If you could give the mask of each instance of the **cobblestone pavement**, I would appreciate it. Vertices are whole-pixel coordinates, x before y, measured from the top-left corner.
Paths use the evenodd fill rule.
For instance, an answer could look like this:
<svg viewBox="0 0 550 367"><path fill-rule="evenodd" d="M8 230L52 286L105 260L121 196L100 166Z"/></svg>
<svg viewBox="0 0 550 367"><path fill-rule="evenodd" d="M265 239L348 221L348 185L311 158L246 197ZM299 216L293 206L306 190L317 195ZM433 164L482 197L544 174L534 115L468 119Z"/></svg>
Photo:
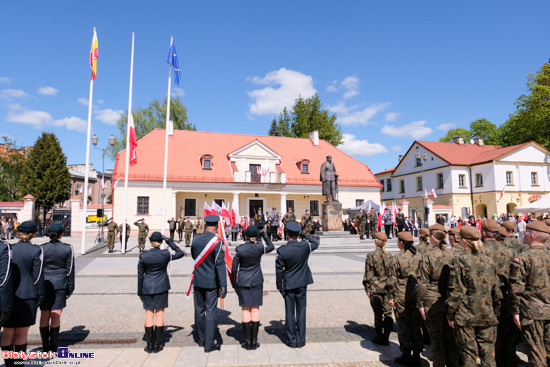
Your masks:
<svg viewBox="0 0 550 367"><path fill-rule="evenodd" d="M68 346L71 351L95 352L94 360L75 360L86 366L168 366L216 366L220 365L233 366L273 365L286 366L361 366L397 365L392 361L399 353L396 332L391 334L389 347L376 346L369 341L373 334L373 315L362 285L365 255L372 247L371 239L365 243L365 254L315 254L311 255L311 266L315 283L308 287L307 344L303 349L290 349L284 345L284 302L275 285L274 253L264 256L263 267L265 281L259 340L261 347L256 351L245 351L238 345L242 342L241 313L236 294L230 289L225 302L225 309L217 311L218 331L215 338L222 344L221 351L205 354L193 340L193 301L185 296L191 278L192 258L186 257L171 264L170 271L172 288L165 316L165 351L150 355L143 352L144 341L143 336L144 311L137 295L137 239L130 237L129 252L123 255L118 251L108 255L104 246L93 246L93 238L87 241L87 255L79 255L80 239L65 240L74 246L77 254L76 267L76 289L63 312L60 339L61 346ZM37 323L29 331L30 348L37 350L41 342ZM424 353L424 365L429 365L430 350L428 346ZM40 238L32 241L38 244L46 241ZM39 362L33 359L28 365ZM61 362L58 358L51 363Z"/></svg>

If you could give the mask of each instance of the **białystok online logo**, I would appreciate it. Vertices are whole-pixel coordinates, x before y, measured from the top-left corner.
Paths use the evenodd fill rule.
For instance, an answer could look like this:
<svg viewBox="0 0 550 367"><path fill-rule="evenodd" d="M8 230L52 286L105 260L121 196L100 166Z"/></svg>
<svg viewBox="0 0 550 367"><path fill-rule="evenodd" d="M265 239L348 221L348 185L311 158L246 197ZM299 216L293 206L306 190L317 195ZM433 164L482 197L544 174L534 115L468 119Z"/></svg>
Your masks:
<svg viewBox="0 0 550 367"><path fill-rule="evenodd" d="M55 358L62 359L91 359L95 358L95 352L72 352L67 348L58 348L57 353L53 352L49 352L45 353L41 352L25 352L3 351L1 353L1 357L4 359L21 359L25 360L32 359L51 359Z"/></svg>
<svg viewBox="0 0 550 367"><path fill-rule="evenodd" d="M95 358L95 353L93 352L72 352L67 348L59 348L58 347L57 358L62 359L91 359Z"/></svg>

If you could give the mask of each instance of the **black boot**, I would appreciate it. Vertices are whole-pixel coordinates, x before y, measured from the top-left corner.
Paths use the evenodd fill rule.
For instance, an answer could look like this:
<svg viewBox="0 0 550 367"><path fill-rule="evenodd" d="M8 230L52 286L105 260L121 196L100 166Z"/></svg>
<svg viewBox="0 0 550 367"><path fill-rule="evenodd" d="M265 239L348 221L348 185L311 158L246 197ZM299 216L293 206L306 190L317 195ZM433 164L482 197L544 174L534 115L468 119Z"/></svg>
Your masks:
<svg viewBox="0 0 550 367"><path fill-rule="evenodd" d="M242 325L244 338L244 342L242 344L241 342L241 347L247 350L251 349L252 329L252 322L243 322Z"/></svg>
<svg viewBox="0 0 550 367"><path fill-rule="evenodd" d="M53 352L57 353L58 349L58 339L59 335L60 327L54 328L52 327L50 330L49 349Z"/></svg>
<svg viewBox="0 0 550 367"><path fill-rule="evenodd" d="M162 344L163 340L163 336L164 326L155 326L155 332L154 330L155 337L155 341L154 346L153 353L157 353L163 350L163 346Z"/></svg>
<svg viewBox="0 0 550 367"><path fill-rule="evenodd" d="M385 317L384 322L384 334L383 338L384 342L384 345L389 345L389 337L393 329L393 324L394 326L393 319L390 317Z"/></svg>
<svg viewBox="0 0 550 367"><path fill-rule="evenodd" d="M152 353L153 351L153 327L145 327L145 331L146 347L143 349L148 353Z"/></svg>
<svg viewBox="0 0 550 367"><path fill-rule="evenodd" d="M371 339L374 344L383 345L384 345L383 326L382 327L383 323L381 322L379 323L375 321L375 337Z"/></svg>
<svg viewBox="0 0 550 367"><path fill-rule="evenodd" d="M7 359L4 359L5 365L7 367L13 367L14 365L14 359L9 358L5 358ZM4 351L14 351L14 346L12 343L11 345L3 346L1 346L1 350Z"/></svg>
<svg viewBox="0 0 550 367"><path fill-rule="evenodd" d="M251 348L253 350L258 349L260 345L257 340L260 322L259 321L257 322L251 322L252 326L251 327L252 331Z"/></svg>
<svg viewBox="0 0 550 367"><path fill-rule="evenodd" d="M413 352L413 355L411 361L411 366L420 366L421 364L420 352Z"/></svg>
<svg viewBox="0 0 550 367"><path fill-rule="evenodd" d="M411 365L412 359L410 353L410 352L406 353L401 353L403 354L399 357L395 358L395 362L401 365L407 365L405 366Z"/></svg>
<svg viewBox="0 0 550 367"><path fill-rule="evenodd" d="M49 326L45 326L47 327L41 327L39 328L42 342L43 353L46 353L50 351L50 346L49 342L50 334L50 330Z"/></svg>
<svg viewBox="0 0 550 367"><path fill-rule="evenodd" d="M14 352L26 352L27 350L27 343L23 344L14 346ZM24 359L20 358L18 359L14 359L13 362L15 366L24 366Z"/></svg>

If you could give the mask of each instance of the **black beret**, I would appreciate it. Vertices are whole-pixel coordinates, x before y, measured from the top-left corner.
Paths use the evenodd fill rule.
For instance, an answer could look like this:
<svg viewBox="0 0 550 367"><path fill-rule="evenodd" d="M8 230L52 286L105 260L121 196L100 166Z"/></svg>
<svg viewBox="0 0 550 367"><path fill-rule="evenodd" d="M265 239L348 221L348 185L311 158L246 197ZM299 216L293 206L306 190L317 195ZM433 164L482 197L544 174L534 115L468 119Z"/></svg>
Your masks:
<svg viewBox="0 0 550 367"><path fill-rule="evenodd" d="M157 232L153 232L151 236L149 237L150 241L155 242L162 242L163 240L163 236L160 232L156 231Z"/></svg>
<svg viewBox="0 0 550 367"><path fill-rule="evenodd" d="M210 215L209 215L204 218L206 223L206 225L213 226L217 226L220 219L220 218L218 215L212 214Z"/></svg>
<svg viewBox="0 0 550 367"><path fill-rule="evenodd" d="M27 233L32 233L37 232L37 228L35 223L31 221L25 221L18 226L17 230L18 232Z"/></svg>
<svg viewBox="0 0 550 367"><path fill-rule="evenodd" d="M257 237L259 233L258 229L254 225L250 225L244 232L245 236L252 237Z"/></svg>
<svg viewBox="0 0 550 367"><path fill-rule="evenodd" d="M286 225L286 230L290 232L292 232L299 233L302 229L302 228L300 224L294 221L290 222L289 221Z"/></svg>
<svg viewBox="0 0 550 367"><path fill-rule="evenodd" d="M48 230L49 232L53 232L59 234L63 233L64 231L64 227L59 223L55 223L51 225Z"/></svg>

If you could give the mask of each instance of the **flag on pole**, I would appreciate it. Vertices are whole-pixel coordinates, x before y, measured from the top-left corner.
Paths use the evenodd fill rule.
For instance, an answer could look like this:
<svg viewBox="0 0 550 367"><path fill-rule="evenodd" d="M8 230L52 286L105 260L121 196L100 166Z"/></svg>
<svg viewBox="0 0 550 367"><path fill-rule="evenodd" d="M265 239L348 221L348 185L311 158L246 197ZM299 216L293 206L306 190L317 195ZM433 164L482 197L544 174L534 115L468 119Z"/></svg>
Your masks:
<svg viewBox="0 0 550 367"><path fill-rule="evenodd" d="M116 181L112 183L112 189L114 190L115 189L117 185L120 180L116 180Z"/></svg>
<svg viewBox="0 0 550 367"><path fill-rule="evenodd" d="M225 207L225 202L222 202L221 215L225 218L230 222L231 221L231 217L229 212L226 206Z"/></svg>
<svg viewBox="0 0 550 367"><path fill-rule="evenodd" d="M102 178L100 186L100 190L103 190L105 186L104 177L104 175L102 175Z"/></svg>
<svg viewBox="0 0 550 367"><path fill-rule="evenodd" d="M181 78L181 73L177 56L176 48L174 43L173 42L170 48L168 57L167 62L173 67L174 71L174 76L175 84L178 86Z"/></svg>
<svg viewBox="0 0 550 367"><path fill-rule="evenodd" d="M204 214L203 212L204 217L205 217L211 214L212 211L210 206L205 202L204 205Z"/></svg>
<svg viewBox="0 0 550 367"><path fill-rule="evenodd" d="M214 200L211 207L213 211L212 214L221 214L221 211L222 209Z"/></svg>
<svg viewBox="0 0 550 367"><path fill-rule="evenodd" d="M98 41L96 31L94 27L94 30L92 42L91 46L90 57L91 75L90 80L96 80L97 73L97 69L98 47Z"/></svg>
<svg viewBox="0 0 550 367"><path fill-rule="evenodd" d="M501 200L504 194L506 189L506 185L505 184L501 192L500 198Z"/></svg>
<svg viewBox="0 0 550 367"><path fill-rule="evenodd" d="M129 162L131 167L137 163L137 141L134 123L132 112L128 117L128 125L130 141L130 158Z"/></svg>
<svg viewBox="0 0 550 367"><path fill-rule="evenodd" d="M432 194L432 195L434 199L437 198L437 195L434 188L432 188L432 191L431 189L430 194Z"/></svg>
<svg viewBox="0 0 550 367"><path fill-rule="evenodd" d="M426 200L430 199L429 198L429 196L426 189L424 189L424 195Z"/></svg>
<svg viewBox="0 0 550 367"><path fill-rule="evenodd" d="M397 208L395 203L393 201L392 204L392 221L395 227L396 223L396 218Z"/></svg>

